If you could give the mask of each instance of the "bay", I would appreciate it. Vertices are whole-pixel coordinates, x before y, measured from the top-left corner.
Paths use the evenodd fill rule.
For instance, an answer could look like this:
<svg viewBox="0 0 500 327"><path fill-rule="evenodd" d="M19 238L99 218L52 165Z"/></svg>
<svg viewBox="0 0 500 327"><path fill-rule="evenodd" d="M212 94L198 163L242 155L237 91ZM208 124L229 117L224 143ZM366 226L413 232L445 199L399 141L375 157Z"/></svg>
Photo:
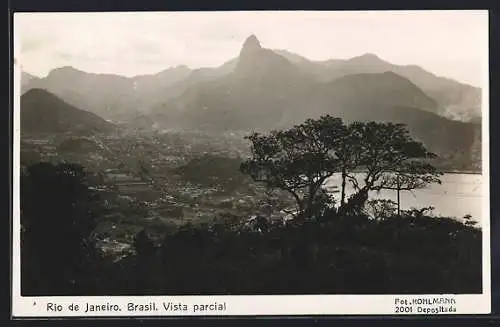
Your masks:
<svg viewBox="0 0 500 327"><path fill-rule="evenodd" d="M402 191L400 197L401 209L405 210L413 208L421 208L431 206L435 208L432 213L437 216L453 217L460 219L467 215L471 215L473 220L481 224L483 217L487 217L490 208L483 208L483 197L485 196L483 188L484 176L480 174L447 173L441 176L441 184L432 184L425 188L411 191ZM383 190L379 192L374 191L369 194L369 199L389 199L394 201L398 200L396 191L388 190ZM333 186L337 186L340 192L341 180L340 174L336 174L329 179L326 185L329 189ZM347 197L355 191L352 186L349 182L346 189ZM334 195L337 201L340 201L340 193Z"/></svg>

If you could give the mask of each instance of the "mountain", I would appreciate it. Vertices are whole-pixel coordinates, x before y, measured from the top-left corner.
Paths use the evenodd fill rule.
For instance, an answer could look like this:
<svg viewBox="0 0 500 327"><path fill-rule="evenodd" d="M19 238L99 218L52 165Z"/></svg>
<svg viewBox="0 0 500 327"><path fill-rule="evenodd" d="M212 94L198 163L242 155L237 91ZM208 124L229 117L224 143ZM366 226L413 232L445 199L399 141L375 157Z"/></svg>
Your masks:
<svg viewBox="0 0 500 327"><path fill-rule="evenodd" d="M173 99L167 99L164 104L153 109L152 113L155 117L153 121L166 124L176 125L180 124L186 128L203 128L219 130L238 129L278 128L292 125L310 117L328 113L334 113L343 117L358 120L366 117L368 112L373 112L396 106L417 107L431 111L436 109L437 103L408 80L394 73L348 75L327 83L321 82L305 72L284 57L266 48L262 48L256 37L252 35L244 42L234 70L228 74L212 80L194 84L180 96Z"/></svg>
<svg viewBox="0 0 500 327"><path fill-rule="evenodd" d="M316 76L319 80L326 81L332 80L346 75L366 73L382 73L388 71L393 72L408 79L416 85L437 102L437 106L433 112L451 119L467 121L473 120L481 116L481 89L446 78L437 76L416 65L395 65L381 59L377 56L373 54L364 54L364 55L345 60L330 60L322 62L299 61L295 62L304 70Z"/></svg>
<svg viewBox="0 0 500 327"><path fill-rule="evenodd" d="M115 127L114 125L94 114L77 108L65 102L58 97L42 89L31 89L21 96L20 106L21 130L22 133L62 133L71 132L96 133L112 131Z"/></svg>
<svg viewBox="0 0 500 327"><path fill-rule="evenodd" d="M283 57L268 49L262 48L255 36L251 36L244 43L234 70L223 76L191 85L178 97L168 100L163 104L154 108L151 113L154 117L154 121L162 123L167 127L181 126L185 128L217 130L275 127L287 123L285 111L300 112L304 114L303 103L307 100L307 96L313 93L313 89L318 83L299 71L299 69Z"/></svg>
<svg viewBox="0 0 500 327"><path fill-rule="evenodd" d="M35 76L23 71L21 77L21 84L27 84L34 80L38 79L39 78Z"/></svg>
<svg viewBox="0 0 500 327"><path fill-rule="evenodd" d="M316 98L320 100L320 107L324 109L327 113L335 113L343 117L347 120L368 120L387 119L391 120L393 114L387 110L396 107L411 107L433 112L437 106L437 103L409 80L392 72L388 71L383 73L368 73L347 75L324 84Z"/></svg>
<svg viewBox="0 0 500 327"><path fill-rule="evenodd" d="M87 110L107 119L118 121L131 121L140 116L151 107L167 98L178 96L193 84L214 79L229 73L235 67L235 62L231 61L219 67L213 68L190 69L186 66L179 66L166 69L156 74L127 77L111 74L100 74L88 73L68 66L54 69L44 78L33 78L28 73L23 74L21 81L22 85L22 93L34 88L44 89L56 95L73 106Z"/></svg>
<svg viewBox="0 0 500 327"><path fill-rule="evenodd" d="M306 58L297 54L290 52L286 50L278 49L273 49L272 51L281 56L285 58L291 62L295 64L304 64L311 63L312 65L312 62Z"/></svg>
<svg viewBox="0 0 500 327"><path fill-rule="evenodd" d="M39 78L35 76L23 71L21 74L21 94L23 94L28 89L30 84L35 82L35 81L39 80Z"/></svg>
<svg viewBox="0 0 500 327"><path fill-rule="evenodd" d="M134 84L132 80L121 76L110 74L93 74L84 72L68 66L52 70L46 77L30 83L28 87L33 88L44 89L62 99L72 106L93 112L100 116L108 119L112 118L118 120L123 116L140 109L140 105L133 93Z"/></svg>
<svg viewBox="0 0 500 327"><path fill-rule="evenodd" d="M156 74L150 75L142 75L133 77L130 79L132 83L129 93L134 99L134 104L138 113L142 113L148 110L152 105L156 104L156 99L162 99L169 94L169 90L172 89L171 93L175 95L173 88L175 84L185 80L193 73L193 70L184 65L179 66L166 69ZM128 120L125 112L123 119Z"/></svg>
<svg viewBox="0 0 500 327"><path fill-rule="evenodd" d="M45 78L34 80L30 79L22 82L25 86L24 91L35 88L44 89L56 95L75 107L83 108L105 118L115 120L128 120L141 113L154 103L155 98L164 96L164 90L176 82L184 79L192 72L187 66L181 66L168 69L153 75L143 75L130 78L112 74L96 74L84 72L71 67L67 66L52 70Z"/></svg>
<svg viewBox="0 0 500 327"><path fill-rule="evenodd" d="M184 79L176 80L167 87L155 88L159 91L158 96L154 98L154 101L150 101L149 103L154 105L163 103L167 99L178 97L188 90L190 87L203 82L209 82L229 74L236 68L237 60L233 59L218 67L208 68L200 68L192 70L190 72Z"/></svg>
<svg viewBox="0 0 500 327"><path fill-rule="evenodd" d="M481 89L473 86L458 82L448 78L437 76L416 65L395 65L383 60L374 54L368 53L346 60L336 59L332 59L324 61L313 61L294 53L284 50L272 50L300 68L303 73L316 79L321 82L327 82L344 76L356 74L393 72L407 79L413 83L429 96L436 101L436 106L431 111L437 114L454 120L469 121L476 121L480 120L481 114ZM230 62L237 64L238 57Z"/></svg>
<svg viewBox="0 0 500 327"><path fill-rule="evenodd" d="M388 121L405 123L414 136L422 141L432 150L443 156L453 157L463 163L471 158L472 145L477 137L475 124L450 120L437 114L440 104L410 80L390 70L379 72L382 68L373 66L373 62L379 62L376 56L370 55L354 58L347 63L333 62L329 64L344 72L349 70L350 74L342 74L330 80L322 80L310 72L305 71L293 61L298 57L283 56L271 50L262 47L255 36L250 36L243 44L234 70L223 76L191 85L179 96L167 99L163 104L155 107L150 114L150 120L164 128L200 129L221 132L233 130L264 130L289 127L306 119L328 114L341 117L347 121ZM358 67L370 73L356 73L348 67Z"/></svg>

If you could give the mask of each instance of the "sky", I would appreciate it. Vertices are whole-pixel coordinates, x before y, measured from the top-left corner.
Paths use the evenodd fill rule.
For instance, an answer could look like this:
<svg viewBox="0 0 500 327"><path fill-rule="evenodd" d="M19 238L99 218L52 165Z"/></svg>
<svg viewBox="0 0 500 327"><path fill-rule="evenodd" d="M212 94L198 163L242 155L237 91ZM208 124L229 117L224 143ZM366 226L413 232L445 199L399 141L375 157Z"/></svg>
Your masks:
<svg viewBox="0 0 500 327"><path fill-rule="evenodd" d="M127 76L153 74L170 67L185 65L194 68L218 66L237 56L245 39L251 34L255 34L264 48L283 49L296 53L312 60L346 59L368 53L373 53L394 64L404 65L411 64L418 65L435 74L477 86L481 85L482 74L486 74L482 60L487 60L488 15L486 11L340 12L283 11L279 12L151 12L129 13L16 13L14 17L14 30L18 52L16 56L25 72L42 77L55 67L72 66L83 71L97 73L112 73Z"/></svg>

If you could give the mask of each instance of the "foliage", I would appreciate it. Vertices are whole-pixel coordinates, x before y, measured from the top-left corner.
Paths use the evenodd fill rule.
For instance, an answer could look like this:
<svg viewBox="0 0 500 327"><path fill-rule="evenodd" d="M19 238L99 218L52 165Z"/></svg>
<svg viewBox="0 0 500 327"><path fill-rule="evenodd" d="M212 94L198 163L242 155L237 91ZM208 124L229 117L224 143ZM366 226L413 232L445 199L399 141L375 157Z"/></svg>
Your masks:
<svg viewBox="0 0 500 327"><path fill-rule="evenodd" d="M386 189L399 190L399 191L404 190L408 191L423 188L432 183L441 184L441 181L439 177L443 173L438 172L435 167L425 162L413 161L408 161L403 163L402 163L400 167L393 170L392 172L384 174L380 179L380 183L376 188L376 190Z"/></svg>
<svg viewBox="0 0 500 327"><path fill-rule="evenodd" d="M241 171L251 176L253 180L265 183L267 187L280 189L289 192L296 201L298 217L311 217L315 197L325 181L338 170L339 162L333 152L337 143L343 136L345 127L340 119L326 115L317 120L309 119L303 123L285 131L273 131L266 135L254 133L246 138L252 142L252 157L241 164Z"/></svg>
<svg viewBox="0 0 500 327"><path fill-rule="evenodd" d="M21 224L22 228L21 245L23 283L22 288L23 294L43 294L48 291L56 293L63 290L80 288L79 279L89 266L97 254L94 247L93 232L96 226L96 218L99 208L97 200L84 183L85 173L83 167L72 164L60 164L56 166L46 163L40 163L30 166L21 176Z"/></svg>
<svg viewBox="0 0 500 327"><path fill-rule="evenodd" d="M340 118L334 118L326 114L318 119L308 119L304 123L284 131L272 131L265 135L255 133L247 137L252 143L252 156L242 164L241 170L257 181L265 183L268 187L281 189L287 191L296 199L299 216L311 217L314 198L327 179L339 171L342 179L340 206L340 212L345 213L360 214L368 198L368 191L387 189L408 190L423 187L430 183L439 182L439 174L433 166L423 160L435 158L435 154L428 151L423 144L413 139L404 124L370 122L366 123L355 122L346 127ZM345 203L345 190L347 181L351 182L356 191ZM361 179L354 174L362 172Z"/></svg>
<svg viewBox="0 0 500 327"><path fill-rule="evenodd" d="M363 170L363 178L357 178L351 174L347 176L358 193L367 193L374 190L378 191L384 189L409 190L423 187L430 183L440 182L438 176L440 175L433 166L421 160L436 158L435 154L428 151L422 143L414 140L403 124L369 122L367 123L353 123L350 129L359 143L355 152L357 168ZM363 201L367 199L365 194ZM361 205L365 204L361 201Z"/></svg>
<svg viewBox="0 0 500 327"><path fill-rule="evenodd" d="M84 171L77 166L40 164L33 167L23 174L21 201L23 210L22 281L23 294L40 295L123 295L160 294L164 295L201 294L390 294L410 293L417 294L480 293L482 288L481 281L481 230L467 223L447 218L436 218L426 215L427 208L403 211L398 217L389 211L377 215L379 219L337 213L331 198L322 188L315 198L315 220L299 222L280 220L270 220L261 215L249 224L246 217L228 214L213 221L195 226L186 224L176 229L163 229L164 236L158 247L146 230L140 231L134 239L135 253L116 262L93 254L92 231L95 223L89 211L94 200L82 182ZM383 207L391 203L377 202Z"/></svg>
<svg viewBox="0 0 500 327"><path fill-rule="evenodd" d="M305 222L301 224L269 224L264 229L256 223L252 228L241 226L236 229L234 224L221 221L199 226L189 225L165 235L162 247L152 250L156 255L156 264L144 271L141 280L148 282L139 287L124 270L133 268L122 267L109 276L122 276L122 283L112 292L126 295L143 294L146 288L150 294L174 295L225 294L392 294L410 293L415 294L481 293L481 231L451 219L414 215L407 211L404 217L395 215L383 220L375 220L358 217L332 216L321 222ZM140 255L133 260L144 262Z"/></svg>
<svg viewBox="0 0 500 327"><path fill-rule="evenodd" d="M463 217L463 218L465 225L469 226L473 226L477 225L477 221L472 220L472 216L469 214L468 214Z"/></svg>
<svg viewBox="0 0 500 327"><path fill-rule="evenodd" d="M57 151L60 152L88 153L95 152L99 151L100 149L96 142L89 139L83 138L71 138L63 141L57 146Z"/></svg>
<svg viewBox="0 0 500 327"><path fill-rule="evenodd" d="M149 237L145 229L142 230L136 235L134 239L134 247L136 250L138 255L143 258L148 256L153 250L155 246L151 239Z"/></svg>
<svg viewBox="0 0 500 327"><path fill-rule="evenodd" d="M403 210L402 213L402 217L406 217L415 218L417 219L425 216L431 214L434 209L434 207L432 206L427 206L429 207L417 208L412 208L408 210Z"/></svg>
<svg viewBox="0 0 500 327"><path fill-rule="evenodd" d="M238 169L241 162L239 159L222 157L214 155L205 155L200 157L192 159L185 165L177 168L176 172L182 176L187 181L204 186L215 187L220 187L227 192L231 192L242 186L245 182L246 176L240 173Z"/></svg>
<svg viewBox="0 0 500 327"><path fill-rule="evenodd" d="M390 218L396 214L396 205L398 204L391 200L381 199L371 200L367 201L365 210L367 214L370 218L375 219L382 220Z"/></svg>
<svg viewBox="0 0 500 327"><path fill-rule="evenodd" d="M155 294L170 295L195 294L401 294L479 293L482 289L481 232L467 216L462 223L454 219L429 217L431 207L399 211L399 204L386 200L368 201L368 192L386 189L409 190L440 182L438 171L426 160L436 157L420 143L414 140L402 124L356 122L346 126L340 119L326 115L316 119L310 119L285 131L272 131L266 134L254 133L246 138L251 142L251 157L242 162L238 159L207 155L194 159L175 171L184 179L201 187L222 188L227 192L241 191L249 177L260 184L245 191L255 199L263 198L250 214L219 213L217 219L196 225L184 224L179 227L161 228L162 220L136 227L132 234L138 233L132 241L136 252L116 262L98 256L93 235L101 203L84 184L85 172L82 166L39 164L29 167L21 181L23 294L38 295L109 295ZM324 184L335 173L341 173L341 196L338 202ZM282 212L289 213L290 206L282 197L282 193L290 194L297 207L295 219L289 220ZM346 182L352 183L356 192L346 200ZM149 175L147 164L141 160L139 164L142 175ZM119 222L138 220L129 214ZM157 238L151 237L153 228Z"/></svg>

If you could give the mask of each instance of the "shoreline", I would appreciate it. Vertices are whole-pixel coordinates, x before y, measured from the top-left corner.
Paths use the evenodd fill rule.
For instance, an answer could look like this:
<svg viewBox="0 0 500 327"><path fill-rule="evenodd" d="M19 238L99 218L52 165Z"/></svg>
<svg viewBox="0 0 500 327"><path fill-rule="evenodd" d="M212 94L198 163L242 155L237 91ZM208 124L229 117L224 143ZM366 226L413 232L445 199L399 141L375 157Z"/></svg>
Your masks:
<svg viewBox="0 0 500 327"><path fill-rule="evenodd" d="M482 171L469 171L451 170L441 170L438 172L445 174L460 174L477 175L482 175Z"/></svg>
<svg viewBox="0 0 500 327"><path fill-rule="evenodd" d="M476 175L483 175L482 171L474 171L470 170L466 171L456 170L436 170L440 173L445 174L457 174ZM357 174L359 173L363 173L366 171L355 171L353 172ZM335 173L337 174L341 173L339 172Z"/></svg>

